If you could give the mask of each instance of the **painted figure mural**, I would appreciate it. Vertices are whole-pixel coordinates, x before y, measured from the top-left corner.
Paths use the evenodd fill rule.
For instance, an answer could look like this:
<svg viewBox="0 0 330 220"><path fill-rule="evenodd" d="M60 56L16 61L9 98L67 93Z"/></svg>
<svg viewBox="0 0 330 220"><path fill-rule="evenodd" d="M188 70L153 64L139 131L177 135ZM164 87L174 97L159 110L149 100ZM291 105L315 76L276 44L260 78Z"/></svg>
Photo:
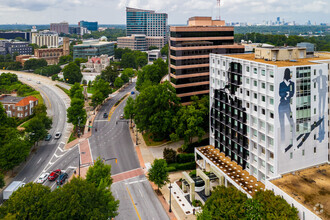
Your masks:
<svg viewBox="0 0 330 220"><path fill-rule="evenodd" d="M285 117L289 121L292 133L292 140L294 136L295 138L295 130L294 121L292 117L292 113L290 103L291 99L294 95L295 91L295 87L294 82L291 81L291 76L290 69L286 68L284 72L283 82L280 83L279 88L280 103L278 107L279 113L279 119L281 131L281 139L282 143L284 143L286 139L286 135L285 134L291 132L285 130ZM285 151L287 151L287 149L292 147L291 143L288 148L287 147Z"/></svg>

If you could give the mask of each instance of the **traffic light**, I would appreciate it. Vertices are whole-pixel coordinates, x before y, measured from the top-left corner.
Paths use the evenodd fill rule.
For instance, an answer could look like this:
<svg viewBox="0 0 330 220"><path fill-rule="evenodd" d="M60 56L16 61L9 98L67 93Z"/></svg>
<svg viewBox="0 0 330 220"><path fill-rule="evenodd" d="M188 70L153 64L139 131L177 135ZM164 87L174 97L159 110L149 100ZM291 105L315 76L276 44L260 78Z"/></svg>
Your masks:
<svg viewBox="0 0 330 220"><path fill-rule="evenodd" d="M115 158L115 162L117 165L117 158Z"/></svg>

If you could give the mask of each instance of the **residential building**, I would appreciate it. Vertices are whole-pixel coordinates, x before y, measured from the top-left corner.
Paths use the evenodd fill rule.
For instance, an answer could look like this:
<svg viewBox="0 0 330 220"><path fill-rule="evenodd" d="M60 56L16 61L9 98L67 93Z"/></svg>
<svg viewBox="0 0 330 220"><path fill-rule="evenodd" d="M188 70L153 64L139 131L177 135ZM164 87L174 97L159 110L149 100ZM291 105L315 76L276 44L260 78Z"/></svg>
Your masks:
<svg viewBox="0 0 330 220"><path fill-rule="evenodd" d="M189 19L188 26L170 26L170 39L169 43L170 57L169 67L170 73L170 80L172 84L176 89L177 94L183 104L188 104L191 100L191 96L201 96L209 94L209 54L212 53L220 54L243 53L245 46L234 44L234 27L226 26L224 21L214 20L210 17L194 17Z"/></svg>
<svg viewBox="0 0 330 220"><path fill-rule="evenodd" d="M63 33L64 34L69 34L69 24L66 22L62 22L60 23L51 23L50 26L50 31L57 32L59 34Z"/></svg>
<svg viewBox="0 0 330 220"><path fill-rule="evenodd" d="M210 146L195 150L197 162L203 169L212 169L222 175L226 183L232 185L251 196L258 190L270 189L277 195L281 195L288 203L297 208L301 219L321 219L323 215L319 207L314 208L316 200L324 205L324 211L329 212L328 202L323 194L317 195L329 180L323 173L327 173L329 169L328 158L329 135L328 116L328 81L330 57L319 54L314 57L307 57L305 48L280 47L282 48L256 48L255 54L234 54L228 55L210 54ZM235 168L228 166L228 163L234 164ZM249 185L250 180L255 184Z"/></svg>
<svg viewBox="0 0 330 220"><path fill-rule="evenodd" d="M87 28L87 30L92 31L97 31L98 29L98 22L92 22L84 21L80 21L78 24L78 26L85 28Z"/></svg>
<svg viewBox="0 0 330 220"><path fill-rule="evenodd" d="M165 13L156 13L152 10L146 10L126 7L126 17L127 33L127 37L136 34L143 34L149 37L163 37L164 39L162 46L159 48L163 47L168 40L168 15Z"/></svg>
<svg viewBox="0 0 330 220"><path fill-rule="evenodd" d="M32 43L34 43L38 45L39 47L46 46L49 48L57 48L59 45L58 33L51 31L47 30L45 31L40 31L39 33L35 33L33 34Z"/></svg>
<svg viewBox="0 0 330 220"><path fill-rule="evenodd" d="M110 65L110 57L107 55L102 55L98 57L94 57L88 58L88 62L80 64L81 70L82 68L84 72L99 73L103 72L101 71L103 70Z"/></svg>
<svg viewBox="0 0 330 220"><path fill-rule="evenodd" d="M74 45L73 50L73 59L80 58L86 58L96 56L100 56L104 54L111 56L114 55L114 43L112 42L107 42L96 40L91 40L87 41L83 41L83 43L78 45Z"/></svg>
<svg viewBox="0 0 330 220"><path fill-rule="evenodd" d="M7 39L14 39L19 37L25 40L30 41L30 34L31 33L27 32L11 31L9 32L0 32L0 38Z"/></svg>
<svg viewBox="0 0 330 220"><path fill-rule="evenodd" d="M86 29L88 28L83 27L79 27L79 26L77 27L69 27L69 33L71 34L75 34L83 36L83 35L88 33L90 32Z"/></svg>
<svg viewBox="0 0 330 220"><path fill-rule="evenodd" d="M158 48L162 48L164 44L164 38L162 37L150 37L143 34L133 34L133 35L125 37L118 37L117 40L117 44L118 48L128 48L132 50L147 51L149 47L154 46Z"/></svg>
<svg viewBox="0 0 330 220"><path fill-rule="evenodd" d="M32 54L32 47L28 45L30 44L27 42L14 41L4 40L0 40L0 55L4 55L8 54L12 55L16 53L20 55L24 55Z"/></svg>
<svg viewBox="0 0 330 220"><path fill-rule="evenodd" d="M33 107L35 107L38 103L38 99L32 96L24 97L19 97L7 95L1 95L0 97L0 101L4 107L4 108L6 112L9 117L25 118L33 114Z"/></svg>

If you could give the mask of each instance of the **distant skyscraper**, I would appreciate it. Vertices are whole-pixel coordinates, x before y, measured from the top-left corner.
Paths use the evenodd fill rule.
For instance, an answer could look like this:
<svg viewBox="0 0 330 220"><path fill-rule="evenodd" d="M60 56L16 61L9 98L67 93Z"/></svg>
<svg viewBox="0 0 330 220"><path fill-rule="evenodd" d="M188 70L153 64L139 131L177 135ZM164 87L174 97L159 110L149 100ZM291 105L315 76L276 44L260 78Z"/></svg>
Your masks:
<svg viewBox="0 0 330 220"><path fill-rule="evenodd" d="M80 21L78 24L78 26L83 27L88 29L86 30L93 31L97 31L98 29L98 22L92 22L84 21Z"/></svg>
<svg viewBox="0 0 330 220"><path fill-rule="evenodd" d="M69 24L66 22L62 22L60 23L51 23L50 26L50 30L58 33L59 34L63 33L65 34L69 34Z"/></svg>
<svg viewBox="0 0 330 220"><path fill-rule="evenodd" d="M168 21L168 15L165 13L155 13L155 11L151 10L145 10L126 7L126 12L127 36L130 36L134 34L143 34L147 36L157 37L162 36L160 37L164 37L164 44L167 43L168 27L167 29Z"/></svg>
<svg viewBox="0 0 330 220"><path fill-rule="evenodd" d="M280 17L277 17L277 22L280 22Z"/></svg>

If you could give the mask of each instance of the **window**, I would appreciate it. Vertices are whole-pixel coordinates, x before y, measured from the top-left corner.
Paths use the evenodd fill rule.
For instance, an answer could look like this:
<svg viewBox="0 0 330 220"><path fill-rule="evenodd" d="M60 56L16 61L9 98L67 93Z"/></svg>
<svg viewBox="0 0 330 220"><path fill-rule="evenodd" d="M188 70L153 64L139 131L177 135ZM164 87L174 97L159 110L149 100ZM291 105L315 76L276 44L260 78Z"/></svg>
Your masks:
<svg viewBox="0 0 330 220"><path fill-rule="evenodd" d="M254 81L254 86L257 87L257 81Z"/></svg>
<svg viewBox="0 0 330 220"><path fill-rule="evenodd" d="M274 155L271 151L269 154L270 159L274 159Z"/></svg>
<svg viewBox="0 0 330 220"><path fill-rule="evenodd" d="M270 98L270 104L273 105L274 103L274 102L273 98Z"/></svg>
<svg viewBox="0 0 330 220"><path fill-rule="evenodd" d="M316 95L314 95L314 101L316 101Z"/></svg>
<svg viewBox="0 0 330 220"><path fill-rule="evenodd" d="M257 111L257 106L254 106L254 111L258 112Z"/></svg>
<svg viewBox="0 0 330 220"><path fill-rule="evenodd" d="M269 71L270 78L274 78L274 74L273 71Z"/></svg>
<svg viewBox="0 0 330 220"><path fill-rule="evenodd" d="M254 93L254 98L257 99L257 95L258 94Z"/></svg>
<svg viewBox="0 0 330 220"><path fill-rule="evenodd" d="M272 138L268 138L269 143L272 147L274 144L274 140Z"/></svg>
<svg viewBox="0 0 330 220"><path fill-rule="evenodd" d="M274 116L274 115L271 111L270 114L270 118L272 118L273 120Z"/></svg>
<svg viewBox="0 0 330 220"><path fill-rule="evenodd" d="M261 72L262 76L265 76L265 71L264 68Z"/></svg>
<svg viewBox="0 0 330 220"><path fill-rule="evenodd" d="M262 114L265 115L265 109L262 109Z"/></svg>
<svg viewBox="0 0 330 220"><path fill-rule="evenodd" d="M264 154L265 154L265 148L263 147L261 147L261 153Z"/></svg>
<svg viewBox="0 0 330 220"><path fill-rule="evenodd" d="M256 73L257 75L257 68L255 68L253 70L255 75Z"/></svg>
<svg viewBox="0 0 330 220"><path fill-rule="evenodd" d="M261 85L262 89L265 89L265 83L262 83Z"/></svg>
<svg viewBox="0 0 330 220"><path fill-rule="evenodd" d="M246 72L250 72L250 69L248 65L246 68Z"/></svg>
<svg viewBox="0 0 330 220"><path fill-rule="evenodd" d="M246 84L249 84L249 79L247 78L246 80Z"/></svg>
<svg viewBox="0 0 330 220"><path fill-rule="evenodd" d="M269 165L269 171L272 173L274 173L274 169L272 165Z"/></svg>
<svg viewBox="0 0 330 220"><path fill-rule="evenodd" d="M261 136L261 139L264 143L265 141L265 135L263 133Z"/></svg>
<svg viewBox="0 0 330 220"><path fill-rule="evenodd" d="M256 138L257 136L257 131L255 130L253 130L253 134Z"/></svg>
<svg viewBox="0 0 330 220"><path fill-rule="evenodd" d="M316 108L314 108L314 114L316 114Z"/></svg>
<svg viewBox="0 0 330 220"><path fill-rule="evenodd" d="M265 167L265 163L262 159L261 164L262 165L260 166Z"/></svg>
<svg viewBox="0 0 330 220"><path fill-rule="evenodd" d="M265 96L262 96L262 102L265 102Z"/></svg>
<svg viewBox="0 0 330 220"><path fill-rule="evenodd" d="M316 153L316 147L314 147L314 153Z"/></svg>
<svg viewBox="0 0 330 220"><path fill-rule="evenodd" d="M274 91L274 86L272 85L270 85L270 89L269 87L270 91Z"/></svg>
<svg viewBox="0 0 330 220"><path fill-rule="evenodd" d="M246 91L247 96L249 96L249 91Z"/></svg>

